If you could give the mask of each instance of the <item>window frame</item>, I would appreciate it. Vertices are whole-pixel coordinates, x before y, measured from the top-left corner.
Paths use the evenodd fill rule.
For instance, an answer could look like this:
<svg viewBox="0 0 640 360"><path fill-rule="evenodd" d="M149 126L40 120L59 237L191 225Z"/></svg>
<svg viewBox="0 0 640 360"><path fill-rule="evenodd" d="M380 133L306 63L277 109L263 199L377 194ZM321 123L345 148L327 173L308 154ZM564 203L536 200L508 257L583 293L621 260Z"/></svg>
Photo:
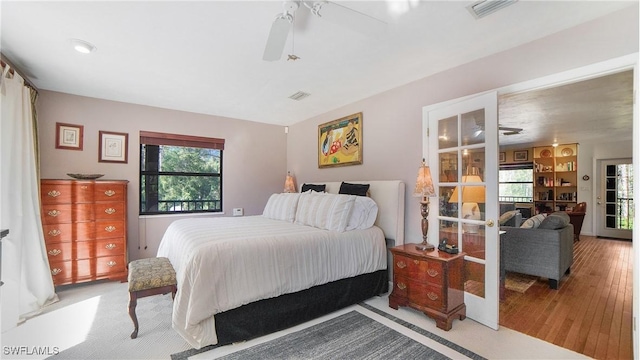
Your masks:
<svg viewBox="0 0 640 360"><path fill-rule="evenodd" d="M197 213L223 213L223 157L225 140L220 138L213 138L185 135L144 131L140 131L140 151L139 174L139 215L167 215ZM220 190L219 202L220 204L219 209L211 210L191 210L169 211L144 211L142 199L148 199L146 186L143 186L143 178L150 175L161 176L161 175L170 176L209 177L215 177L219 178ZM147 145L158 146L171 146L197 148L211 149L220 151L220 165L218 173L206 173L184 172L169 171L163 172L158 169L156 171L142 170L147 167L143 162L143 150Z"/></svg>
<svg viewBox="0 0 640 360"><path fill-rule="evenodd" d="M501 184L531 184L532 195L530 200L523 201L519 201L513 200L514 196L503 196L500 194L498 194L499 200L501 202L528 203L533 203L533 187L534 183L533 179L534 175L534 167L532 162L526 162L528 163L507 164L503 164L499 166L499 171L508 170L531 170L532 174L532 181L517 181L503 182L499 180L498 186L499 190ZM500 176L497 178L500 179Z"/></svg>

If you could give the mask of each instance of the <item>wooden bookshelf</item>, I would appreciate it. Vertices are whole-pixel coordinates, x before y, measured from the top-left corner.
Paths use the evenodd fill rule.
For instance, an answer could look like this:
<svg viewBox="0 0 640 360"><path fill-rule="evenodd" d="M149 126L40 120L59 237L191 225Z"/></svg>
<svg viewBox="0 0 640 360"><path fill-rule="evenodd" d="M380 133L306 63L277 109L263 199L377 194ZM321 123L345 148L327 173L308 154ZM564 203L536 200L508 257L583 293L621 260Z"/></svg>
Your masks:
<svg viewBox="0 0 640 360"><path fill-rule="evenodd" d="M534 200L535 208L537 213L570 210L577 204L577 172L578 164L577 160L578 144L561 144L556 147L550 146L534 147L533 151L534 167Z"/></svg>

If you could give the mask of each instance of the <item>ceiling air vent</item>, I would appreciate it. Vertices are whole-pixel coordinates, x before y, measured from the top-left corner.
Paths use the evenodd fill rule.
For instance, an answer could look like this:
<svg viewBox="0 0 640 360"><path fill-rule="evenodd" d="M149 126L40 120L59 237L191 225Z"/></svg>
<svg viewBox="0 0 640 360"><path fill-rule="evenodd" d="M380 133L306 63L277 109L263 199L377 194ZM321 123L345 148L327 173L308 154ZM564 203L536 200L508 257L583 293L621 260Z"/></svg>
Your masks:
<svg viewBox="0 0 640 360"><path fill-rule="evenodd" d="M470 5L467 7L468 11L477 19L479 19L515 3L515 2L519 0L483 0Z"/></svg>
<svg viewBox="0 0 640 360"><path fill-rule="evenodd" d="M310 96L310 94L302 91L299 91L289 96L289 98L294 100L299 101L309 96Z"/></svg>

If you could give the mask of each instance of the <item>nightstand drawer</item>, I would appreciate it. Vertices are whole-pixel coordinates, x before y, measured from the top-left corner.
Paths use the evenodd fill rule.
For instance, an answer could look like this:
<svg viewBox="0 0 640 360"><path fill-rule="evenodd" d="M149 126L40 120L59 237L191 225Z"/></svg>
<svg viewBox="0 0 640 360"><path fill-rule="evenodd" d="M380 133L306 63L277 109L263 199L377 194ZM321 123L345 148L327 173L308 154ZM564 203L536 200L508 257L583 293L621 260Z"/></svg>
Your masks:
<svg viewBox="0 0 640 360"><path fill-rule="evenodd" d="M438 261L420 260L405 256L399 255L394 255L394 271L400 275L408 277L416 281L421 281L441 285L443 284L443 264Z"/></svg>
<svg viewBox="0 0 640 360"><path fill-rule="evenodd" d="M429 284L420 283L413 281L415 282L409 282L408 287L408 298L411 303L437 310L446 310L443 288L440 286Z"/></svg>

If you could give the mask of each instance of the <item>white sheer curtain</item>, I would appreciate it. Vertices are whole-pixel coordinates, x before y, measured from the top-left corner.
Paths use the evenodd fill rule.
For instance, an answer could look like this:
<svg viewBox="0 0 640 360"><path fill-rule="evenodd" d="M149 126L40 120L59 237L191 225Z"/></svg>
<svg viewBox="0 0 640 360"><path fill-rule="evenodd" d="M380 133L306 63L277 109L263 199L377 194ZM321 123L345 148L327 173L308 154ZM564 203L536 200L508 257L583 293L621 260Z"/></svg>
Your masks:
<svg viewBox="0 0 640 360"><path fill-rule="evenodd" d="M27 318L40 312L42 307L57 300L49 268L41 223L39 199L39 179L37 167L36 137L31 100L31 90L24 85L24 80L16 73L10 76L7 65L2 74L2 82L0 86L1 129L0 134L0 228L10 230L9 235L2 240L2 280L4 284L0 289L1 324L3 332L14 327Z"/></svg>

